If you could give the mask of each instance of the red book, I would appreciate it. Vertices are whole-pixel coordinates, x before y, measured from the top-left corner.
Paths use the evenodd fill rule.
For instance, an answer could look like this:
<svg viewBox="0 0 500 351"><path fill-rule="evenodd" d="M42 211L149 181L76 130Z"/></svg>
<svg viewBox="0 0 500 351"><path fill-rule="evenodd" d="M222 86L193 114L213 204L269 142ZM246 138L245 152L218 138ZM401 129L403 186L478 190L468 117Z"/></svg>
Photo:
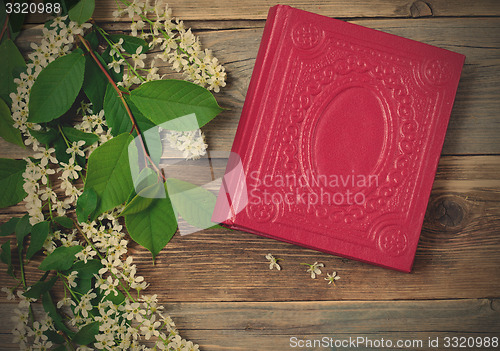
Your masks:
<svg viewBox="0 0 500 351"><path fill-rule="evenodd" d="M296 244L309 248L406 272L411 270L428 201L465 57L460 54L386 33L281 5L270 9L232 150L232 154L212 218L228 227Z"/></svg>

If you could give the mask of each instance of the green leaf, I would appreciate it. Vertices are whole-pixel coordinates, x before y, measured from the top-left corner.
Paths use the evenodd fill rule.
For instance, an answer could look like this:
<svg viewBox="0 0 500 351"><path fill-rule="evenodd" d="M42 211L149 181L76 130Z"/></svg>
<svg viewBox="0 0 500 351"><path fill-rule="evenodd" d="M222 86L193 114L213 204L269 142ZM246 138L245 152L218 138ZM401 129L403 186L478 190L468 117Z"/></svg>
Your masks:
<svg viewBox="0 0 500 351"><path fill-rule="evenodd" d="M27 235L31 232L32 228L31 224L29 222L29 215L27 214L20 218L17 224L16 225L16 229L15 229L17 241L19 247L22 247L24 239Z"/></svg>
<svg viewBox="0 0 500 351"><path fill-rule="evenodd" d="M0 25L3 25L6 19L8 20L6 16L7 16L6 10L5 6L4 1L0 1ZM5 40L10 39L5 36L4 35L1 39L1 40Z"/></svg>
<svg viewBox="0 0 500 351"><path fill-rule="evenodd" d="M51 350L53 351L67 351L67 349L65 345L61 345L57 347L53 349Z"/></svg>
<svg viewBox="0 0 500 351"><path fill-rule="evenodd" d="M169 197L161 199L154 199L146 211L141 212L125 216L125 224L130 236L134 241L148 249L152 253L153 259L170 240L176 232L177 226L176 218Z"/></svg>
<svg viewBox="0 0 500 351"><path fill-rule="evenodd" d="M107 84L106 92L104 98L103 106L107 123L111 130L111 134L115 136L126 132L129 133L133 126L129 115L123 103L115 89L111 84ZM128 95L124 95L124 98L131 111L134 118L140 130L144 132L156 126L152 121L146 118L136 107ZM160 152L161 157L161 140L158 147L156 142L155 146ZM159 140L159 132L157 137Z"/></svg>
<svg viewBox="0 0 500 351"><path fill-rule="evenodd" d="M15 278L15 276L13 272L12 259L10 244L10 240L6 241L1 247L2 250L0 256L1 261L8 266L7 269L7 273L11 276Z"/></svg>
<svg viewBox="0 0 500 351"><path fill-rule="evenodd" d="M0 98L0 137L11 143L24 147L25 147L19 130L13 126L13 119L12 121L10 110L6 103Z"/></svg>
<svg viewBox="0 0 500 351"><path fill-rule="evenodd" d="M58 130L53 129L49 129L45 131L37 131L30 129L29 132L31 135L41 143L48 146L51 143L58 138L59 134ZM64 140L61 141L64 143Z"/></svg>
<svg viewBox="0 0 500 351"><path fill-rule="evenodd" d="M44 271L53 270L63 271L68 269L72 266L75 259L75 255L83 249L83 247L79 245L75 246L67 247L62 246L57 248L43 260L39 267L39 269Z"/></svg>
<svg viewBox="0 0 500 351"><path fill-rule="evenodd" d="M86 95L93 104L93 109L94 113L97 113L103 109L103 102L106 90L108 84L108 80L97 64L91 56L87 55L85 59L85 76L83 84L83 89ZM107 68L107 65L100 55L97 53L95 53L96 56L103 66L103 67Z"/></svg>
<svg viewBox="0 0 500 351"><path fill-rule="evenodd" d="M65 228L69 229L73 228L74 224L72 220L68 217L64 216L58 216L60 217L55 217L54 220L56 223Z"/></svg>
<svg viewBox="0 0 500 351"><path fill-rule="evenodd" d="M39 299L41 295L50 290L54 285L58 278L59 277L55 276L50 279L50 280L45 282L41 280L36 283L32 286L31 286L29 290L22 295L28 298L32 298Z"/></svg>
<svg viewBox="0 0 500 351"><path fill-rule="evenodd" d="M31 238L29 246L26 253L26 257L29 261L39 250L41 250L46 239L49 233L50 227L50 223L46 221L38 223L34 225L31 231Z"/></svg>
<svg viewBox="0 0 500 351"><path fill-rule="evenodd" d="M133 187L128 160L128 145L132 137L128 133L124 133L106 142L96 149L90 156L88 162L87 177L85 185L85 189L90 188L94 189L98 196L100 201L94 214L96 216L125 202Z"/></svg>
<svg viewBox="0 0 500 351"><path fill-rule="evenodd" d="M134 117L139 128L142 132L144 132L154 127L156 127L156 124L152 121L143 115L140 111L135 105L131 99L129 95L125 95L124 97Z"/></svg>
<svg viewBox="0 0 500 351"><path fill-rule="evenodd" d="M114 294L114 292L109 294L105 296L103 300L105 301L108 300L112 302L116 305L121 305L125 298L124 294L119 290L114 290L117 291L117 295Z"/></svg>
<svg viewBox="0 0 500 351"><path fill-rule="evenodd" d="M0 236L6 236L14 233L15 231L16 226L20 218L16 217L13 217L7 222L1 225L0 230Z"/></svg>
<svg viewBox="0 0 500 351"><path fill-rule="evenodd" d="M99 332L99 322L94 322L89 324L88 324L81 328L74 336L72 340L74 342L79 345L87 345L94 342L95 341L95 337Z"/></svg>
<svg viewBox="0 0 500 351"><path fill-rule="evenodd" d="M14 41L14 39L21 30L24 23L25 15L22 11L15 13L17 11L12 11L14 12L10 14L9 23L11 34L12 37ZM10 2L22 4L25 1L15 0L13 1L8 1Z"/></svg>
<svg viewBox="0 0 500 351"><path fill-rule="evenodd" d="M193 125L193 123L184 124L182 120L169 123L166 129L177 130L194 130L206 124L222 111L212 94L206 89L190 82L179 80L162 80L144 83L138 88L131 92L131 98L133 102L142 113L148 118L159 125L165 122L174 120L180 117L195 114L197 125Z"/></svg>
<svg viewBox="0 0 500 351"><path fill-rule="evenodd" d="M177 212L190 224L201 229L205 229L218 224L211 221L212 214L215 206L216 196L209 191L193 184L173 178L167 178L167 189L175 210Z"/></svg>
<svg viewBox="0 0 500 351"><path fill-rule="evenodd" d="M162 198L166 196L163 182L159 181L158 176L154 171L149 168L145 168L138 177L136 181L137 185L135 186L135 190L120 215L121 216L135 214L146 210L151 204L155 198Z"/></svg>
<svg viewBox="0 0 500 351"><path fill-rule="evenodd" d="M23 188L24 180L22 175L26 168L26 162L23 160L6 159L0 158L0 189L3 189L0 193L0 208L2 208L17 204L27 196Z"/></svg>
<svg viewBox="0 0 500 351"><path fill-rule="evenodd" d="M139 117L136 120L142 132L143 139L149 154L154 163L158 166L161 160L161 157L163 153L163 148L162 141L160 135L159 126L153 126L148 129L141 127L142 122Z"/></svg>
<svg viewBox="0 0 500 351"><path fill-rule="evenodd" d="M0 1L0 29L2 28L7 18L8 21L8 28L9 32L3 35L1 41L10 40L15 40L21 30L22 26L24 22L24 14L20 13L10 13L9 18L5 17L7 16L5 4L7 1ZM10 0L7 2L15 3L22 3L22 0Z"/></svg>
<svg viewBox="0 0 500 351"><path fill-rule="evenodd" d="M0 97L10 104L11 100L9 94L15 91L16 86L13 80L17 76L17 72L21 69L25 69L26 65L23 57L16 46L11 39L5 39L0 45L0 56L2 59L2 63L0 66ZM0 25L2 27L3 22Z"/></svg>
<svg viewBox="0 0 500 351"><path fill-rule="evenodd" d="M148 152L151 158L156 165L160 164L160 160L163 152L163 148L159 130L159 127L155 125L152 121L145 117L137 108L133 103L129 96L125 94L125 99L130 109L139 128L142 133L142 136ZM134 136L138 135L134 131Z"/></svg>
<svg viewBox="0 0 500 351"><path fill-rule="evenodd" d="M62 127L63 132L67 139L71 142L85 141L85 146L89 146L93 144L99 140L99 138L96 134L90 133L86 133L71 127Z"/></svg>
<svg viewBox="0 0 500 351"><path fill-rule="evenodd" d="M61 12L60 16L64 16L68 14L68 10L72 8L73 6L77 4L79 0L54 0L57 2L61 3L62 12ZM55 1L53 0L45 0L48 1Z"/></svg>
<svg viewBox="0 0 500 351"><path fill-rule="evenodd" d="M78 24L83 24L91 18L94 11L95 5L95 0L81 0L68 11L69 16L71 20L80 23Z"/></svg>
<svg viewBox="0 0 500 351"><path fill-rule="evenodd" d="M104 98L103 107L106 119L107 124L111 129L111 134L114 136L131 131L132 127L132 123L125 107L117 92L112 85L108 83L106 91Z"/></svg>
<svg viewBox="0 0 500 351"><path fill-rule="evenodd" d="M73 337L74 333L64 325L63 320L59 313L57 311L56 307L53 302L49 292L45 292L42 296L42 304L46 312L52 319L56 328L62 331L67 334L70 338Z"/></svg>
<svg viewBox="0 0 500 351"><path fill-rule="evenodd" d="M99 40L97 36L97 33L94 29L84 36L84 37L89 43L92 49L95 51L99 45ZM97 53L95 52L94 52L95 54Z"/></svg>
<svg viewBox="0 0 500 351"><path fill-rule="evenodd" d="M82 194L79 197L77 201L77 206L76 210L77 218L80 223L87 222L88 216L92 214L97 207L98 199L96 192L91 188L86 188Z"/></svg>
<svg viewBox="0 0 500 351"><path fill-rule="evenodd" d="M125 207L121 213L120 216L122 216L134 214L141 212L145 210L150 206L154 199L155 198L145 197L141 196L141 192L140 194L135 195L131 200Z"/></svg>
<svg viewBox="0 0 500 351"><path fill-rule="evenodd" d="M29 106L29 114L28 121L37 123L50 121L56 119L69 110L76 98L83 84L85 65L85 60L82 50L78 49L68 55L63 56L50 63L39 75L32 87L30 95Z"/></svg>
<svg viewBox="0 0 500 351"><path fill-rule="evenodd" d="M43 333L46 337L47 335L48 340L56 344L64 344L65 342L65 341L64 337L60 335L56 332L52 330L47 330ZM64 350L66 350L65 347Z"/></svg>
<svg viewBox="0 0 500 351"><path fill-rule="evenodd" d="M77 279L77 286L73 288L74 291L79 293L80 294L85 294L90 290L94 288L94 286L92 280L94 279L90 278L85 278L87 279Z"/></svg>
<svg viewBox="0 0 500 351"><path fill-rule="evenodd" d="M63 274L69 274L74 271L78 271L78 279L90 279L94 277L94 274L98 274L98 272L103 266L100 260L94 259L89 259L86 264L84 261L77 261Z"/></svg>
<svg viewBox="0 0 500 351"><path fill-rule="evenodd" d="M145 40L138 37L131 36L127 35L118 34L114 34L107 37L114 43L118 43L120 39L123 39L123 43L122 46L125 51L130 54L136 54L137 48L142 46L143 48L141 53L145 53L149 50L149 46Z"/></svg>

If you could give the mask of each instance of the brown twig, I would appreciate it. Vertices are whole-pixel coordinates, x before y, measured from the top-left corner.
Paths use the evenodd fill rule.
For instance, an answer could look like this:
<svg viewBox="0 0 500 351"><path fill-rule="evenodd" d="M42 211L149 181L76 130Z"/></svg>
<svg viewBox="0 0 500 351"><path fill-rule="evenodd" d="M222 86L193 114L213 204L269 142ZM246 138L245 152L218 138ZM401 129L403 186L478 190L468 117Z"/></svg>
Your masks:
<svg viewBox="0 0 500 351"><path fill-rule="evenodd" d="M142 135L134 117L123 95L124 93L118 87L108 72L103 66L99 60L94 53L88 42L79 34L78 37L89 53L97 64L117 93L123 104L132 123L132 129L130 133L135 129L139 137L140 142L145 156L155 171L160 176L166 181L166 177L164 175L152 160L145 145Z"/></svg>
<svg viewBox="0 0 500 351"><path fill-rule="evenodd" d="M7 14L4 22L2 30L0 36L0 43L8 27L9 18L9 14ZM10 35L9 36L10 38Z"/></svg>

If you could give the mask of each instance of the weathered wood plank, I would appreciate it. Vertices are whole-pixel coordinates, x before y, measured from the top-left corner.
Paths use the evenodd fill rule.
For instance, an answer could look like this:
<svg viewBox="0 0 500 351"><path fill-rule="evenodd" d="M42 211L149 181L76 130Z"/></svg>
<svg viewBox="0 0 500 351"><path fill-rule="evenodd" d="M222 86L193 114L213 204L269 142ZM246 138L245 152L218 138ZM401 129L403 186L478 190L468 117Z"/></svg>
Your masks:
<svg viewBox="0 0 500 351"><path fill-rule="evenodd" d="M485 0L472 2L465 0L455 0L451 1L443 0L420 1L396 0L390 2L381 0L374 1L366 0L358 1L354 4L347 0L332 1L322 0L318 1L288 0L280 3L327 16L341 18L370 17L408 17L433 16L491 16L500 15L500 7L498 2L494 0ZM173 9L173 15L184 20L233 20L266 19L269 7L276 5L275 1L266 0L246 1L240 0L236 1L226 0L211 1L207 0L198 1L190 0L168 0L168 6ZM94 20L113 20L112 12L117 8L114 0L102 1L96 1ZM30 23L39 23L44 17L37 15L29 18Z"/></svg>
<svg viewBox="0 0 500 351"><path fill-rule="evenodd" d="M494 18L468 19L452 19L391 20L362 20L353 22L370 27L442 47L462 53L468 57L463 71L443 150L443 155L462 154L500 154L500 55L500 19ZM217 151L229 151L231 147L251 75L263 28L247 29L212 31L202 31L198 33L204 46L213 49L214 53L225 66L228 73L227 86L216 96L221 105L228 109L204 128L210 148ZM26 31L17 41L23 49L28 49L30 40L39 40L40 27L35 27ZM0 157L19 157L24 155L23 150L0 140ZM168 64L162 63L162 72L167 72L169 78L180 77L168 69Z"/></svg>
<svg viewBox="0 0 500 351"><path fill-rule="evenodd" d="M500 300L476 299L458 300L369 302L360 301L324 302L319 301L303 302L257 303L236 302L214 303L169 303L165 305L166 311L173 319L183 336L199 344L203 351L229 350L234 351L287 350L298 340L337 340L361 337L373 340L384 338L394 343L394 347L386 347L382 349L394 349L398 340L409 340L414 342L403 349L429 349L428 340L438 338L442 349L445 337L464 336L498 337L500 333ZM9 323L4 323L0 328L0 342L4 346L3 350L13 349L12 338L8 333ZM9 315L14 308L12 304L0 304L0 313L5 316ZM325 349L316 343L316 347L308 347L307 350ZM363 350L367 345L359 344ZM328 349L335 349L328 345Z"/></svg>
<svg viewBox="0 0 500 351"><path fill-rule="evenodd" d="M158 294L163 301L267 301L332 300L366 300L472 298L496 297L500 288L500 235L498 229L500 225L500 156L448 156L441 159L424 223L422 234L416 256L413 273L405 274L313 251L296 246L237 231L213 229L184 236L176 235L157 258L156 265L152 265L150 253L132 243L130 252L138 264L139 272L151 283L150 292ZM313 281L299 263L312 263L316 261L323 262L326 266L321 276ZM281 271L270 271L265 256L268 252L284 259ZM21 205L2 210L0 218L2 222L14 215L21 215L25 209ZM330 287L323 278L334 270L342 277L335 288ZM0 270L0 286L7 286L13 281ZM27 271L32 280L39 276L34 262ZM220 175L224 164L214 162L214 167Z"/></svg>

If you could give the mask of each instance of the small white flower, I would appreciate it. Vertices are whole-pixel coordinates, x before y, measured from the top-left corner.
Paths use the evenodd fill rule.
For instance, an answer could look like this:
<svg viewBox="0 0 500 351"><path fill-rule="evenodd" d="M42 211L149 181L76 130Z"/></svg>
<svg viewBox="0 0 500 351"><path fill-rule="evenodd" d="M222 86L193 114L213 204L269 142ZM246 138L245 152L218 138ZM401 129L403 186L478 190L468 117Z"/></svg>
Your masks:
<svg viewBox="0 0 500 351"><path fill-rule="evenodd" d="M64 167L59 169L59 171L63 171L62 176L64 178L78 179L78 172L82 170L82 167L77 164L75 164L75 160L72 156L67 163L61 162L60 164Z"/></svg>
<svg viewBox="0 0 500 351"><path fill-rule="evenodd" d="M331 275L327 273L327 278L323 278L328 281L328 284L332 284L335 285L335 281L340 279L340 277L338 276L336 271L334 271Z"/></svg>
<svg viewBox="0 0 500 351"><path fill-rule="evenodd" d="M108 63L108 68L112 69L116 72L114 73L119 73L122 66L123 66L124 60L122 59L118 60L113 60L112 62Z"/></svg>
<svg viewBox="0 0 500 351"><path fill-rule="evenodd" d="M66 149L66 153L71 154L74 158L75 154L83 157L85 154L82 148L85 144L85 141L81 140L80 141L74 142L72 142L72 146Z"/></svg>
<svg viewBox="0 0 500 351"><path fill-rule="evenodd" d="M102 333L103 334L100 333L95 336L96 341L95 346L95 347L99 349L114 350L113 345L115 345L115 342L113 338L113 333L106 333L108 334Z"/></svg>
<svg viewBox="0 0 500 351"><path fill-rule="evenodd" d="M309 267L306 271L310 273L311 274L311 278L314 279L316 278L316 275L318 275L322 273L320 269L320 267L324 267L324 264L322 263L315 262L314 264L300 263L303 265L309 266Z"/></svg>
<svg viewBox="0 0 500 351"><path fill-rule="evenodd" d="M145 24L142 20L139 20L135 22L132 22L131 27L131 35L133 36L137 36L138 30L142 30L143 29Z"/></svg>
<svg viewBox="0 0 500 351"><path fill-rule="evenodd" d="M69 297L64 297L63 299L57 302L57 308L60 308L64 306L74 306L76 305L74 301Z"/></svg>
<svg viewBox="0 0 500 351"><path fill-rule="evenodd" d="M83 250L79 252L75 255L77 259L84 261L84 263L87 263L89 259L92 259L97 253L90 245L88 246L86 246Z"/></svg>
<svg viewBox="0 0 500 351"><path fill-rule="evenodd" d="M72 271L67 277L67 282L69 286L73 288L77 286L77 283L75 282L76 276L77 278L78 272L76 271Z"/></svg>
<svg viewBox="0 0 500 351"><path fill-rule="evenodd" d="M55 172L55 170L49 168L45 168L41 167L40 170L42 184L47 185L49 175L54 174Z"/></svg>
<svg viewBox="0 0 500 351"><path fill-rule="evenodd" d="M266 259L270 261L269 268L271 270L274 268L278 269L276 270L281 270L281 268L279 264L278 265L279 258L276 258L271 254L270 253L266 255Z"/></svg>
<svg viewBox="0 0 500 351"><path fill-rule="evenodd" d="M144 68L145 65L143 60L145 60L147 56L146 54L142 54L143 48L143 46L139 46L136 50L136 53L131 56L132 59L134 63L134 68L136 68L138 66L142 68Z"/></svg>
<svg viewBox="0 0 500 351"><path fill-rule="evenodd" d="M58 163L57 158L56 158L51 154L55 152L55 148L49 148L47 149L43 149L42 152L37 153L33 155L36 158L40 159L40 165L43 167L47 166L49 160L52 163L56 164Z"/></svg>
<svg viewBox="0 0 500 351"><path fill-rule="evenodd" d="M110 48L110 52L109 54L110 56L120 58L121 56L121 54L120 53L124 51L124 49L122 45L124 42L123 38L120 38L118 42L112 44Z"/></svg>
<svg viewBox="0 0 500 351"><path fill-rule="evenodd" d="M50 199L51 203L55 203L57 199L57 195L56 194L50 187L47 187L38 194L41 194L40 198L42 201L46 201Z"/></svg>
<svg viewBox="0 0 500 351"><path fill-rule="evenodd" d="M143 316L145 316L147 312L143 309L141 309L141 304L136 302L134 303L130 303L129 300L125 306L127 320L131 320L135 319L137 322L141 323L143 320Z"/></svg>
<svg viewBox="0 0 500 351"><path fill-rule="evenodd" d="M116 269L120 266L121 262L119 259L115 259L110 256L106 257L108 258L103 258L101 261L103 268L100 269L98 273L102 275L109 271L114 274L118 274L118 269Z"/></svg>
<svg viewBox="0 0 500 351"><path fill-rule="evenodd" d="M76 305L74 310L75 314L80 313L83 317L87 318L88 317L88 313L93 307L91 303L91 300L98 296L94 293L90 291L89 291L81 297L80 302L78 305Z"/></svg>
<svg viewBox="0 0 500 351"><path fill-rule="evenodd" d="M141 327L140 328L141 332L144 336L146 340L148 340L153 336L158 336L160 331L156 330L161 326L161 322L157 321L155 321L156 317L157 316L153 315L150 320L144 320Z"/></svg>
<svg viewBox="0 0 500 351"><path fill-rule="evenodd" d="M0 290L6 293L7 295L7 299L9 300L13 300L15 299L15 295L13 294L12 289L5 287L4 287Z"/></svg>

